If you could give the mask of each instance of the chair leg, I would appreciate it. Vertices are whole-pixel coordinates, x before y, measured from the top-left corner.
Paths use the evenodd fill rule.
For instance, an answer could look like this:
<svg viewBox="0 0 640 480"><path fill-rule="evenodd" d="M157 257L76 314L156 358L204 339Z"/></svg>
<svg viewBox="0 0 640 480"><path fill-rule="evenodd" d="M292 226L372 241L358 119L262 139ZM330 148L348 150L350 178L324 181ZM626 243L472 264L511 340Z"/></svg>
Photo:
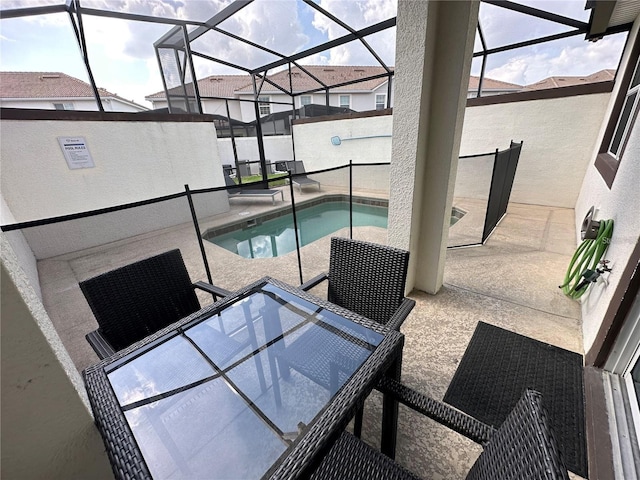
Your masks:
<svg viewBox="0 0 640 480"><path fill-rule="evenodd" d="M384 394L383 399L383 412L382 429L381 452L392 459L395 459L397 434L398 413L399 407L398 401L391 394ZM389 377L400 382L401 375L402 357L401 352L397 358L385 374Z"/></svg>
<svg viewBox="0 0 640 480"><path fill-rule="evenodd" d="M357 438L361 438L362 427L363 419L363 413L364 407L359 407L354 418L354 428L353 426L354 436Z"/></svg>

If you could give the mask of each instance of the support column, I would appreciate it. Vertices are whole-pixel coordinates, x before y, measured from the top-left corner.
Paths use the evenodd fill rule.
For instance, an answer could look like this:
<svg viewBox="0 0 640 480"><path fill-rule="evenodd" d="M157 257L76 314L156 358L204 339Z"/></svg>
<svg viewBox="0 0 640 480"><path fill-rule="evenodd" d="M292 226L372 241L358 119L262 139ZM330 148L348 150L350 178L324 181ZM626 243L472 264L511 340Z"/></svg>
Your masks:
<svg viewBox="0 0 640 480"><path fill-rule="evenodd" d="M411 251L406 290L416 289L435 294L442 285L448 233L464 114L478 13L479 1L430 1L398 0L396 62L389 218L389 244Z"/></svg>

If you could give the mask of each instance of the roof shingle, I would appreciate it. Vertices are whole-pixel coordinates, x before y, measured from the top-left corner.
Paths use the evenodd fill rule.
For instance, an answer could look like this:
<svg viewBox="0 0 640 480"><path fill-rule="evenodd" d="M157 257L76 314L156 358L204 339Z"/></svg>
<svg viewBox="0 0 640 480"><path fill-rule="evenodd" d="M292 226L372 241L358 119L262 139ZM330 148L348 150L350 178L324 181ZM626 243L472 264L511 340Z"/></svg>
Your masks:
<svg viewBox="0 0 640 480"><path fill-rule="evenodd" d="M0 72L0 98L94 98L93 90L89 84L78 79L60 72ZM101 97L117 97L116 95L102 88L97 88Z"/></svg>
<svg viewBox="0 0 640 480"><path fill-rule="evenodd" d="M524 87L525 90L536 90L556 88L575 85L610 81L614 79L615 77L616 70L610 69L605 69L586 76L555 76L549 77Z"/></svg>

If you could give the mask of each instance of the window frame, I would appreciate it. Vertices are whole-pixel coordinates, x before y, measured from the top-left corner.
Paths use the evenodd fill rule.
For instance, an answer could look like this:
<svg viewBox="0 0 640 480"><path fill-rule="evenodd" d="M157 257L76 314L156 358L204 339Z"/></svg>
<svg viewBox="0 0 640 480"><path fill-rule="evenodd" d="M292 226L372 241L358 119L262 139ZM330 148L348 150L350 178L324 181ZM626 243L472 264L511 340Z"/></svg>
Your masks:
<svg viewBox="0 0 640 480"><path fill-rule="evenodd" d="M338 104L340 108L346 108L351 109L351 95L349 94L340 94L338 97ZM347 106L345 106L342 104L342 100L343 98L347 98L348 102Z"/></svg>
<svg viewBox="0 0 640 480"><path fill-rule="evenodd" d="M618 169L623 157L629 135L635 124L639 112L638 102L639 92L636 99L636 103L628 117L622 137L616 155L612 155L609 150L619 125L624 106L631 90L635 90L637 87L631 88L631 83L637 68L640 68L639 62L640 58L640 33L635 38L629 57L626 69L620 78L620 88L617 94L599 150L594 166L601 176L609 189L611 189Z"/></svg>
<svg viewBox="0 0 640 480"><path fill-rule="evenodd" d="M75 109L73 102L52 102L53 105L55 110L62 111L74 111ZM62 107L63 108L58 108L57 105L61 105Z"/></svg>
<svg viewBox="0 0 640 480"><path fill-rule="evenodd" d="M386 106L387 102L387 95L384 93L376 93L374 97L375 101L375 110L383 110L387 108ZM380 109L379 106L378 97L382 97L382 101Z"/></svg>
<svg viewBox="0 0 640 480"><path fill-rule="evenodd" d="M313 96L311 95L301 95L300 98L300 107L301 107L312 104L313 102ZM303 99L308 98L309 100L309 102L304 104Z"/></svg>
<svg viewBox="0 0 640 480"><path fill-rule="evenodd" d="M271 114L271 97L269 96L258 96L258 110L260 115L262 116L266 116ZM265 109L264 111L262 110Z"/></svg>

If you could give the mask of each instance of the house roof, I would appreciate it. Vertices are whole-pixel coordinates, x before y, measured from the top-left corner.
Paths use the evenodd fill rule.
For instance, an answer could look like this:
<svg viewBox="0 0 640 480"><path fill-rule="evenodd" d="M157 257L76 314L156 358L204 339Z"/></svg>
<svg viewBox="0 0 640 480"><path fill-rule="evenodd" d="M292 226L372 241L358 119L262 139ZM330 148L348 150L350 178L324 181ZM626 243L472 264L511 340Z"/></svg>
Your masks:
<svg viewBox="0 0 640 480"><path fill-rule="evenodd" d="M524 90L537 90L584 84L601 82L614 80L615 76L616 70L612 69L605 69L586 76L555 76L549 77L532 84L524 86Z"/></svg>
<svg viewBox="0 0 640 480"><path fill-rule="evenodd" d="M524 87L523 86L486 77L484 77L482 87L483 90L517 91L520 90ZM477 90L479 81L479 77L475 76L470 76L469 83L469 90Z"/></svg>
<svg viewBox="0 0 640 480"><path fill-rule="evenodd" d="M198 88L201 96L232 98L236 95L253 94L252 78L248 75L213 75L197 81ZM335 85L386 73L384 67L368 66L304 66L303 68L328 86ZM291 76L294 92L302 92L319 88L323 86L298 67L292 67ZM387 82L386 76L375 79L330 89L335 92L354 91L372 91ZM289 91L289 70L284 70L268 76L269 80ZM264 81L261 93L282 93L279 89ZM166 94L162 91L145 97L147 100L164 99ZM169 90L178 93L179 87Z"/></svg>
<svg viewBox="0 0 640 480"><path fill-rule="evenodd" d="M251 86L251 77L248 75L212 75L196 81L201 97L209 96L216 97L233 98L235 91L247 86ZM165 92L161 91L145 97L146 100L165 99ZM170 89L170 92L178 92L180 87Z"/></svg>
<svg viewBox="0 0 640 480"><path fill-rule="evenodd" d="M90 84L61 72L0 72L0 98L9 99L34 99L39 98L56 99L83 98L94 99L94 93ZM97 88L101 98L111 98L147 110L147 108L132 101L123 98L103 88Z"/></svg>
<svg viewBox="0 0 640 480"><path fill-rule="evenodd" d="M486 77L483 80L483 91L510 91L535 90L587 83L593 83L613 80L616 72L612 69L607 69L585 76L554 76L526 86L502 81ZM233 98L237 95L253 94L253 88L250 76L246 75L213 75L197 81L201 96ZM334 85L386 73L384 67L366 66L304 66L303 68L327 85ZM302 92L316 89L322 87L317 81L297 67L293 67L291 71L293 88L294 92ZM387 77L378 78L331 89L332 92L372 91L387 82ZM285 89L289 90L289 71L285 70L268 76L270 80ZM261 91L264 94L282 92L269 83L265 82ZM479 77L470 75L469 82L469 91L477 90ZM145 97L147 100L164 99L166 94L162 91ZM171 89L177 92L179 88Z"/></svg>
<svg viewBox="0 0 640 480"><path fill-rule="evenodd" d="M0 72L0 98L69 98L94 97L93 90L89 84L78 79L60 72ZM98 88L100 95L106 97L115 97L116 95L104 89Z"/></svg>

